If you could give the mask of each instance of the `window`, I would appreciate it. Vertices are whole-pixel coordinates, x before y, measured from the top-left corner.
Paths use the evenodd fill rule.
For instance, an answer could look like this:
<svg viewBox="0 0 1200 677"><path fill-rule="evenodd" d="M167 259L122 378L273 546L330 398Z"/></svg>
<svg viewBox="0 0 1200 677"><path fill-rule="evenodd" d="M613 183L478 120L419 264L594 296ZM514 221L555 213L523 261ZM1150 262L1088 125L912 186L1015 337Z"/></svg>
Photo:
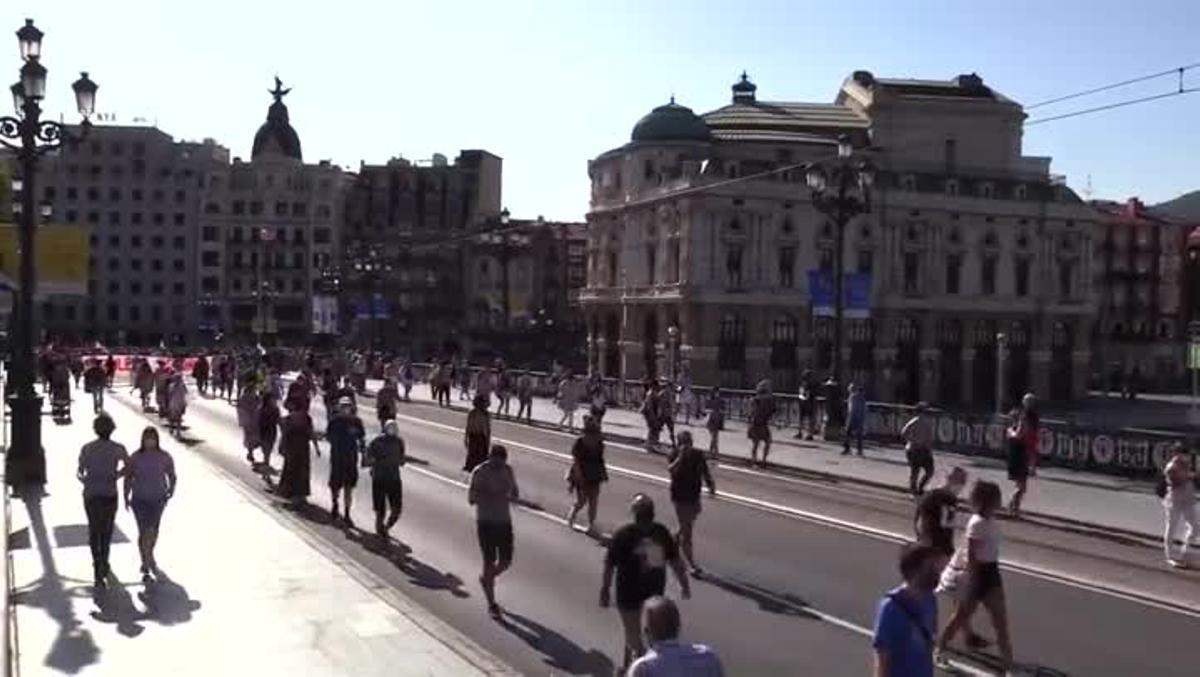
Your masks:
<svg viewBox="0 0 1200 677"><path fill-rule="evenodd" d="M120 291L120 287L118 281L109 281L107 285L107 290L110 295L117 295Z"/></svg>
<svg viewBox="0 0 1200 677"><path fill-rule="evenodd" d="M292 204L292 215L298 217L306 215L307 211L307 204L303 202L296 202Z"/></svg>
<svg viewBox="0 0 1200 677"><path fill-rule="evenodd" d="M919 269L920 257L919 252L904 252L903 265L904 289L905 294L915 294L919 292Z"/></svg>
<svg viewBox="0 0 1200 677"><path fill-rule="evenodd" d="M263 210L263 206L261 201L251 201L249 207L249 211L251 215L260 215Z"/></svg>
<svg viewBox="0 0 1200 677"><path fill-rule="evenodd" d="M608 282L608 286L613 287L617 285L618 263L618 254L614 251L610 251L608 254L608 264L607 268Z"/></svg>
<svg viewBox="0 0 1200 677"><path fill-rule="evenodd" d="M293 234L292 243L299 245L305 244L305 233L303 229L298 228L294 230Z"/></svg>
<svg viewBox="0 0 1200 677"><path fill-rule="evenodd" d="M996 292L996 283L998 259L993 255L988 255L983 258L981 268L981 293L985 295L994 295Z"/></svg>
<svg viewBox="0 0 1200 677"><path fill-rule="evenodd" d="M143 244L143 239L141 235L135 235L131 237L131 246L134 248L141 248Z"/></svg>
<svg viewBox="0 0 1200 677"><path fill-rule="evenodd" d="M275 216L286 216L288 213L288 203L280 201L275 204Z"/></svg>
<svg viewBox="0 0 1200 677"><path fill-rule="evenodd" d="M796 247L784 247L779 250L779 274L780 286L784 288L793 288L795 283L795 271Z"/></svg>
<svg viewBox="0 0 1200 677"><path fill-rule="evenodd" d="M135 295L142 294L142 286L141 282L137 281L130 282L130 293Z"/></svg>
<svg viewBox="0 0 1200 677"><path fill-rule="evenodd" d="M100 216L98 212L94 211L90 211L87 215L87 222L90 224L98 224L100 220Z"/></svg>
<svg viewBox="0 0 1200 677"><path fill-rule="evenodd" d="M114 304L108 304L107 309L107 315L109 321L114 323L119 321L120 314L119 313L119 307Z"/></svg>
<svg viewBox="0 0 1200 677"><path fill-rule="evenodd" d="M219 278L210 276L202 279L202 292L212 293L219 292L220 284Z"/></svg>
<svg viewBox="0 0 1200 677"><path fill-rule="evenodd" d="M979 186L979 196L983 198L992 198L994 193L994 185L990 182L982 182Z"/></svg>
<svg viewBox="0 0 1200 677"><path fill-rule="evenodd" d="M172 245L175 250L182 250L186 248L186 241L185 237L181 236L176 236L172 238Z"/></svg>
<svg viewBox="0 0 1200 677"><path fill-rule="evenodd" d="M1020 257L1015 260L1014 268L1015 288L1016 297L1025 297L1029 294L1030 260L1024 257Z"/></svg>
<svg viewBox="0 0 1200 677"><path fill-rule="evenodd" d="M172 267L174 271L179 272L183 272L186 268L185 261L181 259L174 259L172 263Z"/></svg>
<svg viewBox="0 0 1200 677"><path fill-rule="evenodd" d="M120 269L120 259L116 258L110 258L108 261L108 271L116 271Z"/></svg>
<svg viewBox="0 0 1200 677"><path fill-rule="evenodd" d="M743 246L740 244L727 244L726 261L727 283L732 288L741 288L742 284L742 274Z"/></svg>
<svg viewBox="0 0 1200 677"><path fill-rule="evenodd" d="M858 251L857 258L857 271L868 275L873 272L873 252L869 249L862 249Z"/></svg>
<svg viewBox="0 0 1200 677"><path fill-rule="evenodd" d="M657 248L655 244L646 245L647 277L647 281L650 286L656 284L657 252Z"/></svg>
<svg viewBox="0 0 1200 677"><path fill-rule="evenodd" d="M133 188L131 192L132 197L135 202L139 202L143 201L144 195L142 190L137 188Z"/></svg>
<svg viewBox="0 0 1200 677"><path fill-rule="evenodd" d="M130 262L130 266L132 271L136 272L140 272L143 267L143 263L141 259L137 258L133 258Z"/></svg>
<svg viewBox="0 0 1200 677"><path fill-rule="evenodd" d="M232 267L235 269L241 269L243 266L243 257L242 252L234 251L232 258Z"/></svg>
<svg viewBox="0 0 1200 677"><path fill-rule="evenodd" d="M162 248L165 243L164 237L156 235L151 238L151 246L154 248Z"/></svg>
<svg viewBox="0 0 1200 677"><path fill-rule="evenodd" d="M66 215L66 221L69 223L76 223L78 219L77 212L74 210L67 210Z"/></svg>
<svg viewBox="0 0 1200 677"><path fill-rule="evenodd" d="M668 243L668 283L679 283L681 270L680 245L678 239L672 238Z"/></svg>
<svg viewBox="0 0 1200 677"><path fill-rule="evenodd" d="M245 213L245 202L242 200L235 200L232 204L232 213L235 215L241 215Z"/></svg>
<svg viewBox="0 0 1200 677"><path fill-rule="evenodd" d="M304 266L304 256L302 252L294 252L292 259L292 266L297 269L302 269Z"/></svg>
<svg viewBox="0 0 1200 677"><path fill-rule="evenodd" d="M740 316L733 314L727 314L722 319L719 326L718 368L722 370L741 370L745 365L745 322Z"/></svg>
<svg viewBox="0 0 1200 677"><path fill-rule="evenodd" d="M172 284L172 294L176 296L182 296L185 292L185 287L184 283L180 282L176 282Z"/></svg>
<svg viewBox="0 0 1200 677"><path fill-rule="evenodd" d="M219 232L216 226L204 226L202 229L202 242L217 242L219 239Z"/></svg>
<svg viewBox="0 0 1200 677"><path fill-rule="evenodd" d="M240 277L234 277L232 281L232 287L233 291L238 292L242 292L242 281Z"/></svg>
<svg viewBox="0 0 1200 677"><path fill-rule="evenodd" d="M1069 260L1059 261L1058 282L1060 300L1070 300L1073 295L1074 262Z"/></svg>
<svg viewBox="0 0 1200 677"><path fill-rule="evenodd" d="M185 225L185 221L186 217L184 213L180 212L176 212L173 216L173 221L174 225L179 226Z"/></svg>
<svg viewBox="0 0 1200 677"><path fill-rule="evenodd" d="M120 248L120 240L119 236L111 235L108 239L108 246L114 248Z"/></svg>
<svg viewBox="0 0 1200 677"><path fill-rule="evenodd" d="M115 226L120 225L121 220L120 217L120 213L115 211L109 213L109 225L113 225Z"/></svg>
<svg viewBox="0 0 1200 677"><path fill-rule="evenodd" d="M151 286L151 290L152 294L157 295L161 295L164 288L162 282L154 282Z"/></svg>
<svg viewBox="0 0 1200 677"><path fill-rule="evenodd" d="M130 215L130 220L133 225L141 225L143 222L143 214L140 212L135 212Z"/></svg>
<svg viewBox="0 0 1200 677"><path fill-rule="evenodd" d="M92 201L98 201L100 197L100 193L97 188L91 187L86 190L86 196L87 200Z"/></svg>
<svg viewBox="0 0 1200 677"><path fill-rule="evenodd" d="M292 291L296 293L300 293L304 292L305 287L304 282L301 278L293 278Z"/></svg>
<svg viewBox="0 0 1200 677"><path fill-rule="evenodd" d="M158 305L151 306L151 317L153 322L161 322L162 318L162 307Z"/></svg>
<svg viewBox="0 0 1200 677"><path fill-rule="evenodd" d="M121 199L121 193L119 189L113 188L108 191L108 200L111 202L119 202Z"/></svg>
<svg viewBox="0 0 1200 677"><path fill-rule="evenodd" d="M956 295L960 293L961 281L961 272L963 260L961 254L952 254L946 257L945 284L945 290L948 295Z"/></svg>
<svg viewBox="0 0 1200 677"><path fill-rule="evenodd" d="M316 244L329 244L331 241L331 232L329 228L315 228L313 236L313 242Z"/></svg>
<svg viewBox="0 0 1200 677"><path fill-rule="evenodd" d="M332 210L329 205L322 204L317 206L316 215L319 218L330 218Z"/></svg>
<svg viewBox="0 0 1200 677"><path fill-rule="evenodd" d="M151 261L151 267L152 271L157 272L161 272L163 269L163 260L156 258Z"/></svg>
<svg viewBox="0 0 1200 677"><path fill-rule="evenodd" d="M1014 189L1014 198L1017 200L1025 200L1027 197L1027 188L1025 184L1017 184Z"/></svg>
<svg viewBox="0 0 1200 677"><path fill-rule="evenodd" d="M834 267L834 254L832 249L823 247L818 252L818 266L821 271L832 271Z"/></svg>
<svg viewBox="0 0 1200 677"><path fill-rule="evenodd" d="M186 199L186 193L182 190L177 190L174 194L174 200L176 204L183 204Z"/></svg>

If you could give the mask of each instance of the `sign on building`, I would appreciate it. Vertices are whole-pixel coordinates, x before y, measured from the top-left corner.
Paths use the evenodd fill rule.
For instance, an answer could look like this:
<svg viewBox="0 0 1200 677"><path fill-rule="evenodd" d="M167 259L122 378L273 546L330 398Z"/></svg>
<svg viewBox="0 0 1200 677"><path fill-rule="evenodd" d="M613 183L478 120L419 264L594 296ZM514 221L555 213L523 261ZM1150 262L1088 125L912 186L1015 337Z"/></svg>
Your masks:
<svg viewBox="0 0 1200 677"><path fill-rule="evenodd" d="M843 273L843 308L845 317L853 319L865 319L870 317L871 297L871 274L862 272ZM829 270L817 269L808 271L809 291L812 311L815 316L832 317L836 315L834 274Z"/></svg>
<svg viewBox="0 0 1200 677"><path fill-rule="evenodd" d="M46 225L38 228L35 235L37 284L37 295L83 295L87 293L89 251L89 231L86 227L69 225ZM0 223L0 275L15 288L19 285L19 268L20 262L17 227L10 223Z"/></svg>

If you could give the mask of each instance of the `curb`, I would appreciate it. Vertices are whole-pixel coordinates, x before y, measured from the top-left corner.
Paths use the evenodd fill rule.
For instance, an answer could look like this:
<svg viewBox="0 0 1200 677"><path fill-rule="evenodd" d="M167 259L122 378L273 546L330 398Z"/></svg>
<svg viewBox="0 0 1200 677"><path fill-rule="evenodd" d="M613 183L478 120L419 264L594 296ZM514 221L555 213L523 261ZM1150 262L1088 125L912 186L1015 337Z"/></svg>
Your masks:
<svg viewBox="0 0 1200 677"><path fill-rule="evenodd" d="M429 636L430 640L438 642L486 675L494 677L516 677L519 673L465 634L438 618L369 569L338 549L298 517L293 516L286 511L273 509L271 500L259 492L253 490L213 458L214 451L206 441L187 449L197 454L217 477L252 504L296 535L306 544L345 572L356 582L408 619ZM111 399L138 415L142 415L139 405L115 397ZM151 424L166 434L165 427L154 419L146 417Z"/></svg>

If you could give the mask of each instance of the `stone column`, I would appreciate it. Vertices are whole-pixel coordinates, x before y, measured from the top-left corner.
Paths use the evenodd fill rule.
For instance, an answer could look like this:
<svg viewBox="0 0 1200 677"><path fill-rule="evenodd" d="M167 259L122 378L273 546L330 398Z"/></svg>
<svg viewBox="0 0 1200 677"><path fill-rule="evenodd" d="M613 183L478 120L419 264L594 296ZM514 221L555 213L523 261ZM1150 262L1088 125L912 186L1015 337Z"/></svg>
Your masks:
<svg viewBox="0 0 1200 677"><path fill-rule="evenodd" d="M1048 399L1050 392L1051 362L1052 356L1051 351L1040 349L1030 350L1031 377L1030 382L1032 392L1040 399Z"/></svg>
<svg viewBox="0 0 1200 677"><path fill-rule="evenodd" d="M608 340L601 334L599 338L595 340L595 351L597 355L596 366L598 373L602 376L608 376L608 354Z"/></svg>
<svg viewBox="0 0 1200 677"><path fill-rule="evenodd" d="M976 353L976 349L972 347L963 348L961 355L962 393L962 398L963 402L970 403L974 402L974 362Z"/></svg>
<svg viewBox="0 0 1200 677"><path fill-rule="evenodd" d="M919 353L919 367L920 374L919 393L921 401L932 402L939 400L939 391L941 367L940 362L941 353L938 349L924 348Z"/></svg>
<svg viewBox="0 0 1200 677"><path fill-rule="evenodd" d="M1090 373L1089 369L1090 361L1090 350L1085 348L1073 351L1072 356L1073 361L1072 368L1072 384L1071 393L1073 398L1083 398L1087 395L1090 378Z"/></svg>

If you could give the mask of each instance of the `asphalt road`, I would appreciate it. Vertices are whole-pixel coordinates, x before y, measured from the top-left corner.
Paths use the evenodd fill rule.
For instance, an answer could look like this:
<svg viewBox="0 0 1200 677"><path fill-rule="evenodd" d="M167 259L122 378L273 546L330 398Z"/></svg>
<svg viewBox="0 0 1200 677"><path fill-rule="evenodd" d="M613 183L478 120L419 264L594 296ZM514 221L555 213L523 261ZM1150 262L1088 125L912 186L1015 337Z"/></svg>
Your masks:
<svg viewBox="0 0 1200 677"><path fill-rule="evenodd" d="M401 544L383 554L361 536L328 524L323 510L305 512L323 538L524 674L611 675L622 651L616 612L597 608L603 547L583 534L567 530L561 520L571 502L563 481L570 436L497 421L492 434L507 443L528 509L516 511L516 564L499 583L498 598L508 611L504 623L493 622L484 612L472 510L465 500L461 413L415 403L400 406L400 422L411 460L405 475L405 513L393 534ZM895 583L896 534L909 531L912 504L888 492L763 475L732 466L716 469L720 499L707 501L697 529L697 554L710 575L693 584L693 599L683 603L685 636L715 646L731 675L864 675L869 666L869 629L876 599ZM1198 653L1186 650L1200 633L1200 614L1144 602L1056 579L1055 571L1165 598L1200 599L1200 579L1161 571L1148 544L1116 541L1016 523L1005 525L1006 552L1048 575L1029 575L1009 569L1005 575L1017 660L1032 673L1046 675L1195 675L1200 668ZM599 521L606 532L623 521L628 497L641 490L659 503L660 520L673 527L675 519L666 495L664 459L609 444L610 482L604 487ZM233 407L223 402L196 400L188 410L190 447L252 486L264 486L245 461ZM313 506L328 507L327 453L313 463ZM365 474L354 505L355 522L369 530L373 522ZM966 659L966 675L989 664L987 656ZM368 401L363 413L370 435L378 431ZM319 402L313 412L323 428ZM977 625L990 635L985 617ZM672 581L667 593L679 597Z"/></svg>

